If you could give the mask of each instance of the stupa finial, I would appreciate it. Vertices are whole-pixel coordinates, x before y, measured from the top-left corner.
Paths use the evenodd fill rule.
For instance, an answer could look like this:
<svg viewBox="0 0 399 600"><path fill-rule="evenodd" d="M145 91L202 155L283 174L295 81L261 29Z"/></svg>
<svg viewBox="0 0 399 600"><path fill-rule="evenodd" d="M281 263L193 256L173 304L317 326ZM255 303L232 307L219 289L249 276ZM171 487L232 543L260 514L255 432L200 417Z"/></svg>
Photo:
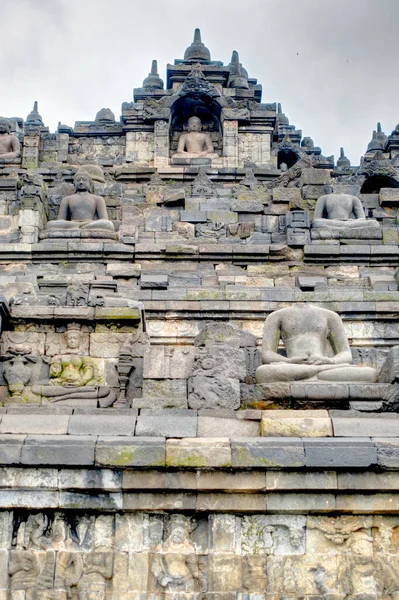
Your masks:
<svg viewBox="0 0 399 600"><path fill-rule="evenodd" d="M196 28L194 34L194 38L192 43L186 50L184 54L184 60L192 62L209 62L211 59L210 51L203 43L201 39L201 33L199 28Z"/></svg>
<svg viewBox="0 0 399 600"><path fill-rule="evenodd" d="M144 80L142 86L144 88L163 89L164 85L163 80L159 76L158 71L157 60L152 60L151 70L148 76Z"/></svg>

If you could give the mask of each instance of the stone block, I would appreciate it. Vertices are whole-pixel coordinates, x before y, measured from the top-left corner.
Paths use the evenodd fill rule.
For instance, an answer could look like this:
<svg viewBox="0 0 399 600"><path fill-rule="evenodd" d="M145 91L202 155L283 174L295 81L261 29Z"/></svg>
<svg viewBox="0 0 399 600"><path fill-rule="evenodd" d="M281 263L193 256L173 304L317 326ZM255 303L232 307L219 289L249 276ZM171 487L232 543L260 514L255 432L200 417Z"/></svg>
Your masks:
<svg viewBox="0 0 399 600"><path fill-rule="evenodd" d="M137 420L136 430L135 435L138 436L175 438L192 437L196 437L197 433L197 416L191 416L178 415L174 416L168 416L164 414L158 415L140 415Z"/></svg>
<svg viewBox="0 0 399 600"><path fill-rule="evenodd" d="M314 490L333 490L337 489L337 473L334 471L310 472L293 472L271 471L266 471L266 488L268 491L279 490L296 490L301 491Z"/></svg>
<svg viewBox="0 0 399 600"><path fill-rule="evenodd" d="M263 213L264 206L262 202L255 200L233 200L231 204L231 210L240 213Z"/></svg>
<svg viewBox="0 0 399 600"><path fill-rule="evenodd" d="M223 408L238 409L240 405L240 384L238 379L232 379L225 377L211 377L197 376L189 378L188 383L188 406L193 409L212 408Z"/></svg>
<svg viewBox="0 0 399 600"><path fill-rule="evenodd" d="M218 471L199 471L197 477L197 489L203 491L223 491L249 493L263 491L266 489L266 476L264 472L251 470L250 472L233 472L233 473Z"/></svg>
<svg viewBox="0 0 399 600"><path fill-rule="evenodd" d="M191 375L196 350L194 347L184 346L184 347L152 345L145 350L144 355L144 364L143 373L144 379L185 379Z"/></svg>
<svg viewBox="0 0 399 600"><path fill-rule="evenodd" d="M21 456L22 448L24 443L25 437L24 435L0 435L0 464L5 465L14 464L18 464L21 460Z"/></svg>
<svg viewBox="0 0 399 600"><path fill-rule="evenodd" d="M227 438L218 438L214 437L210 438L202 437L200 438L171 439L166 441L166 465L169 467L205 467L209 468L220 467L231 467L231 452L230 443Z"/></svg>
<svg viewBox="0 0 399 600"><path fill-rule="evenodd" d="M144 379L143 384L143 397L148 399L155 398L153 399L160 398L170 402L170 406L173 406L173 402L177 399L182 400L187 400L187 381L184 379L168 379L162 380Z"/></svg>
<svg viewBox="0 0 399 600"><path fill-rule="evenodd" d="M121 490L122 476L120 471L105 469L60 469L59 474L59 488L63 490L97 490L107 492L113 492Z"/></svg>
<svg viewBox="0 0 399 600"><path fill-rule="evenodd" d="M323 288L324 289L328 289L327 278L318 276L301 276L296 276L296 286L300 288L303 291L311 291L315 290L315 288L319 289Z"/></svg>
<svg viewBox="0 0 399 600"><path fill-rule="evenodd" d="M96 439L94 437L59 435L36 435L38 436L29 435L26 439L22 449L21 460L22 464L31 465L63 465L80 466L93 465L94 461L94 451Z"/></svg>
<svg viewBox="0 0 399 600"><path fill-rule="evenodd" d="M331 181L331 171L327 169L304 168L301 173L301 177L302 185L320 185L329 184Z"/></svg>
<svg viewBox="0 0 399 600"><path fill-rule="evenodd" d="M114 437L99 437L96 445L95 454L95 464L101 466L126 467L156 467L165 465L165 439L152 437L134 437L130 438Z"/></svg>
<svg viewBox="0 0 399 600"><path fill-rule="evenodd" d="M206 223L208 220L206 211L194 210L182 210L180 216L180 220L184 222L195 223Z"/></svg>
<svg viewBox="0 0 399 600"><path fill-rule="evenodd" d="M399 494L393 493L369 494L352 494L347 495L343 494L337 495L336 500L336 511L361 513L365 514L386 513L390 514L399 512Z"/></svg>
<svg viewBox="0 0 399 600"><path fill-rule="evenodd" d="M304 438L303 441L306 457L306 467L325 467L329 468L344 467L368 467L377 463L377 454L376 449L373 443L370 439L360 438L345 439L337 438Z"/></svg>
<svg viewBox="0 0 399 600"><path fill-rule="evenodd" d="M222 436L228 438L237 438L258 437L260 434L260 426L258 421L254 420L248 420L233 418L219 418L212 416L202 416L198 415L198 437L218 437Z"/></svg>
<svg viewBox="0 0 399 600"><path fill-rule="evenodd" d="M59 495L59 507L65 509L76 509L77 506L83 510L93 510L107 512L122 511L122 493L94 494L88 494L73 492L61 491Z"/></svg>
<svg viewBox="0 0 399 600"><path fill-rule="evenodd" d="M180 510L189 510L194 511L196 508L196 493L136 493L132 494L126 493L123 497L123 511L136 511L141 510L145 511Z"/></svg>
<svg viewBox="0 0 399 600"><path fill-rule="evenodd" d="M347 473L337 473L338 481L338 489L343 490L386 491L399 491L399 472L388 472L378 473L368 472L364 473L360 472L355 472Z"/></svg>
<svg viewBox="0 0 399 600"><path fill-rule="evenodd" d="M59 504L59 491L41 491L37 490L28 492L25 490L2 490L0 493L0 506L4 509L14 509L18 508L38 510L39 509L45 509L58 508Z"/></svg>
<svg viewBox="0 0 399 600"><path fill-rule="evenodd" d="M287 213L286 218L286 223L288 228L298 229L298 228L302 229L306 229L310 227L310 217L309 212L300 210L292 210Z"/></svg>
<svg viewBox="0 0 399 600"><path fill-rule="evenodd" d="M279 436L292 437L325 437L332 436L332 425L327 411L321 410L274 410L263 412L261 424L261 435L275 437Z"/></svg>
<svg viewBox="0 0 399 600"><path fill-rule="evenodd" d="M324 187L323 185L304 185L302 188L302 198L305 200L311 200L315 201L321 196L325 194Z"/></svg>
<svg viewBox="0 0 399 600"><path fill-rule="evenodd" d="M168 275L162 274L158 275L154 274L141 274L140 285L141 289L167 289L168 285Z"/></svg>
<svg viewBox="0 0 399 600"><path fill-rule="evenodd" d="M167 490L197 490L197 473L193 471L181 471L169 472L152 470L138 471L134 471L124 470L123 477L122 486L124 490L158 490L162 489Z"/></svg>
<svg viewBox="0 0 399 600"><path fill-rule="evenodd" d="M207 219L213 222L222 223L234 223L238 222L238 213L226 210L206 210Z"/></svg>
<svg viewBox="0 0 399 600"><path fill-rule="evenodd" d="M272 191L272 197L274 203L289 203L293 199L301 197L299 188L276 187Z"/></svg>
<svg viewBox="0 0 399 600"><path fill-rule="evenodd" d="M45 434L60 435L68 433L69 415L53 414L7 414L3 416L0 426L0 433L29 434Z"/></svg>
<svg viewBox="0 0 399 600"><path fill-rule="evenodd" d="M197 511L225 512L232 513L243 513L250 512L248 513L259 512L264 513L266 510L266 496L262 494L207 493L198 493L196 507Z"/></svg>
<svg viewBox="0 0 399 600"><path fill-rule="evenodd" d="M382 206L399 206L399 188L381 188L379 194L379 201Z"/></svg>
<svg viewBox="0 0 399 600"><path fill-rule="evenodd" d="M109 436L126 435L130 436L134 435L136 420L136 416L132 416L112 414L108 415L104 414L99 415L93 414L87 415L77 414L70 417L68 429L68 433L72 435L98 435Z"/></svg>
<svg viewBox="0 0 399 600"><path fill-rule="evenodd" d="M267 507L268 511L293 514L298 513L306 514L314 512L317 513L331 512L335 511L336 505L336 498L334 494L318 493L271 493L267 495Z"/></svg>
<svg viewBox="0 0 399 600"><path fill-rule="evenodd" d="M58 489L58 470L49 468L6 467L0 468L0 488L7 488L40 489Z"/></svg>
<svg viewBox="0 0 399 600"><path fill-rule="evenodd" d="M237 438L231 440L232 456L232 463L233 467L300 467L305 465L305 456L304 447L302 441L298 438L282 439L284 438Z"/></svg>
<svg viewBox="0 0 399 600"><path fill-rule="evenodd" d="M332 422L335 436L342 437L371 437L373 436L381 438L386 437L399 437L399 419L398 415L387 414L365 415L347 415L341 413L341 416L332 415Z"/></svg>

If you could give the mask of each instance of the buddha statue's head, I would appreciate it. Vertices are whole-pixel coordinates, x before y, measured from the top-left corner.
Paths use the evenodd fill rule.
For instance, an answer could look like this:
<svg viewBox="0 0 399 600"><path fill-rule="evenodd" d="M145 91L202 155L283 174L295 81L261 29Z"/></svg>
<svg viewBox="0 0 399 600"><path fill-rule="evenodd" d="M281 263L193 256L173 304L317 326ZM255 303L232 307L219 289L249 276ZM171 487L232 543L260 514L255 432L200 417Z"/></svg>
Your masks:
<svg viewBox="0 0 399 600"><path fill-rule="evenodd" d="M92 180L90 176L85 172L81 171L78 171L75 175L73 182L75 187L75 191L83 192L85 191L92 192L93 187L92 184Z"/></svg>
<svg viewBox="0 0 399 600"><path fill-rule="evenodd" d="M81 327L77 324L71 324L67 326L65 334L67 348L75 350L79 348L80 344L81 332Z"/></svg>
<svg viewBox="0 0 399 600"><path fill-rule="evenodd" d="M201 119L195 116L193 116L188 119L188 128L189 132L197 132L201 131Z"/></svg>
<svg viewBox="0 0 399 600"><path fill-rule="evenodd" d="M11 125L9 120L4 118L0 118L0 134L3 134L10 133Z"/></svg>

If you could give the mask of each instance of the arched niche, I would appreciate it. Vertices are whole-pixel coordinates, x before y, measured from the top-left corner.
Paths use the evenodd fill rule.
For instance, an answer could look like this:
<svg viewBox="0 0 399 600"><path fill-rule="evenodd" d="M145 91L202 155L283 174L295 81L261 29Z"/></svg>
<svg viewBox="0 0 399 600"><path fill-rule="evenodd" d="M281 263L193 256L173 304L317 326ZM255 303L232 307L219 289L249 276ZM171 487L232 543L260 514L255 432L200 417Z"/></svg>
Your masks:
<svg viewBox="0 0 399 600"><path fill-rule="evenodd" d="M206 94L194 94L192 95L188 94L176 99L171 107L170 138L170 148L171 154L175 153L177 149L179 137L183 132L188 130L188 119L193 116L200 117L202 125L202 130L210 134L215 151L222 156L222 139L221 114L222 106L218 99L213 98Z"/></svg>
<svg viewBox="0 0 399 600"><path fill-rule="evenodd" d="M277 158L277 164L278 168L280 168L282 163L285 163L287 165L288 169L292 167L300 158L296 152L290 149L281 149L278 151Z"/></svg>
<svg viewBox="0 0 399 600"><path fill-rule="evenodd" d="M399 182L392 177L380 175L376 176L371 176L366 178L362 184L360 192L363 194L378 194L382 188L399 188Z"/></svg>

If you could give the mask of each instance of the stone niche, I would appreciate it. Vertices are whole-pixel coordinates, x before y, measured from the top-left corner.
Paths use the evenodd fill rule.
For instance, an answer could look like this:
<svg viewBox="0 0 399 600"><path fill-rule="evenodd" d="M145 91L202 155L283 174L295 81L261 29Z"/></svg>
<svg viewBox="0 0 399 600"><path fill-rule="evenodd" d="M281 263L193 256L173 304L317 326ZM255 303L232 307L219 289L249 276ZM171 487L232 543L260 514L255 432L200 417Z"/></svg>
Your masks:
<svg viewBox="0 0 399 600"><path fill-rule="evenodd" d="M395 517L349 516L335 517L271 514L255 514L244 516L228 514L212 514L194 517L176 512L168 515L143 513L119 514L75 514L50 511L30 513L18 510L13 513L0 512L2 531L0 550L0 591L13 599L34 597L39 599L60 598L130 599L135 598L199 600L203 598L254 598L262 600L281 597L287 598L352 597L369 598L367 590L374 589L374 598L394 598L398 587L398 538L399 519Z"/></svg>

